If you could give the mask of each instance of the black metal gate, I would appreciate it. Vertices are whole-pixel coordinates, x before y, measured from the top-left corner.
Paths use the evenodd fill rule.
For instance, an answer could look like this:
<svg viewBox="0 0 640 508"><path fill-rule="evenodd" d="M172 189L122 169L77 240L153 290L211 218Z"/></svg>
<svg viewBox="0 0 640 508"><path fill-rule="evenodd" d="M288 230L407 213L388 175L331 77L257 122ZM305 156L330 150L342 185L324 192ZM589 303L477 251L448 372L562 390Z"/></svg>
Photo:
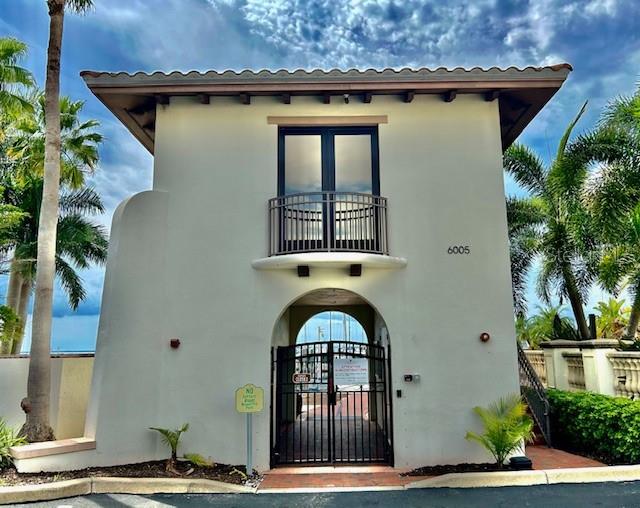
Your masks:
<svg viewBox="0 0 640 508"><path fill-rule="evenodd" d="M390 392L390 363L382 346L349 342L330 342L319 342L276 348L272 374L272 395L275 387L275 413L272 408L272 466L281 464L346 463L386 463L393 464L391 397Z"/></svg>

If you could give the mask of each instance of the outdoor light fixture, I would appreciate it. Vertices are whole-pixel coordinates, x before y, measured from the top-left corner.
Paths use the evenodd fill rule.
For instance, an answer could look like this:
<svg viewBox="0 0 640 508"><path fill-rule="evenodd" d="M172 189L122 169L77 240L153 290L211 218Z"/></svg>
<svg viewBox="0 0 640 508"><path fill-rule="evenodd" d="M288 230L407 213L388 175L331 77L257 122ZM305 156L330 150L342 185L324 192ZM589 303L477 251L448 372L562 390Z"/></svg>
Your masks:
<svg viewBox="0 0 640 508"><path fill-rule="evenodd" d="M177 349L180 347L181 341L177 338L174 338L170 339L170 347L173 349Z"/></svg>
<svg viewBox="0 0 640 508"><path fill-rule="evenodd" d="M485 332L482 332L479 337L481 341L486 343L487 342L489 341L491 337L489 333Z"/></svg>
<svg viewBox="0 0 640 508"><path fill-rule="evenodd" d="M345 94L343 95L344 99L344 103L347 104L349 103L349 94Z"/></svg>
<svg viewBox="0 0 640 508"><path fill-rule="evenodd" d="M308 265L298 265L297 267L297 271L298 277L309 277L310 273L310 269Z"/></svg>

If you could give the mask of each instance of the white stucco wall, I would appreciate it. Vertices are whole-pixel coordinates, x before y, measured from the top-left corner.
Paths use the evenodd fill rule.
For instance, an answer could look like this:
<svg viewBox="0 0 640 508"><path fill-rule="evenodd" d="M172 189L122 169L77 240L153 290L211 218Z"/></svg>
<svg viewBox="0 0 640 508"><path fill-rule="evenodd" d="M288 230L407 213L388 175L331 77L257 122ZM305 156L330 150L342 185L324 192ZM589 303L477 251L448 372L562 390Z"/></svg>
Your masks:
<svg viewBox="0 0 640 508"><path fill-rule="evenodd" d="M97 438L97 451L64 458L68 462L111 464L162 457L166 452L148 426L173 427L189 421L191 428L184 438L183 451L200 453L222 463L244 462L244 417L234 412L234 390L249 382L263 387L269 394L271 339L276 321L287 305L303 294L319 287L344 288L358 293L375 306L386 323L392 348L393 388L403 389L403 398L393 398L395 465L400 466L485 461L484 451L463 439L466 431L479 426L471 408L518 390L497 101L487 102L480 96L460 96L450 104L435 96L418 96L408 105L396 97L375 97L371 104L322 104L318 98L293 98L290 106L269 98L253 98L249 107L231 99L213 98L209 106L188 98L172 98L170 106L158 106L153 191L136 196L120 207L114 219L97 347L96 368L86 434ZM267 254L267 200L277 193L277 126L267 124L267 115L362 115L388 115L389 123L379 127L381 194L389 199L390 254L408 259L407 268L396 270L365 269L362 277L349 277L344 269L313 269L310 278L298 278L293 270L258 271L251 268L251 261ZM263 470L269 467L269 411L254 417L255 466ZM471 255L447 255L449 245L470 245ZM420 383L403 384L402 373L420 373ZM181 348L172 351L167 344L172 337L181 338ZM490 332L492 339L484 345L478 338L481 332ZM282 341L282 330L276 330L276 341Z"/></svg>

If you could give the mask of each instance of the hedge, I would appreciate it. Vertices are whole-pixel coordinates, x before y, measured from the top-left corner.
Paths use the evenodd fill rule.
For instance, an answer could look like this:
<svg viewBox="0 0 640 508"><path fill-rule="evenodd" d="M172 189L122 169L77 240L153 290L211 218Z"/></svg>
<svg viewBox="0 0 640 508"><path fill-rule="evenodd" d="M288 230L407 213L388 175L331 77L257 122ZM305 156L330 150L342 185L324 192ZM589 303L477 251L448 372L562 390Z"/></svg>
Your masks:
<svg viewBox="0 0 640 508"><path fill-rule="evenodd" d="M553 443L556 447L585 454L610 464L640 464L640 402L618 397L614 397L588 392L568 392L550 389L548 395L551 406L552 430Z"/></svg>

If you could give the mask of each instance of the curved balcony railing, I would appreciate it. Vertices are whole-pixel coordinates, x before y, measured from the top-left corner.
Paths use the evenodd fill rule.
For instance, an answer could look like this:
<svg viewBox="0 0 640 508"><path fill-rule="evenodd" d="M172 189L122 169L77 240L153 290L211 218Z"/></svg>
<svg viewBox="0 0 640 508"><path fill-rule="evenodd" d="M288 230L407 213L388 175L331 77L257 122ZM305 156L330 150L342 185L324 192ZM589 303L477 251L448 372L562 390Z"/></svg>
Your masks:
<svg viewBox="0 0 640 508"><path fill-rule="evenodd" d="M339 251L364 252L388 255L387 212L387 199L376 195L348 192L313 192L287 195L269 199L269 256L306 252L331 251Z"/></svg>

